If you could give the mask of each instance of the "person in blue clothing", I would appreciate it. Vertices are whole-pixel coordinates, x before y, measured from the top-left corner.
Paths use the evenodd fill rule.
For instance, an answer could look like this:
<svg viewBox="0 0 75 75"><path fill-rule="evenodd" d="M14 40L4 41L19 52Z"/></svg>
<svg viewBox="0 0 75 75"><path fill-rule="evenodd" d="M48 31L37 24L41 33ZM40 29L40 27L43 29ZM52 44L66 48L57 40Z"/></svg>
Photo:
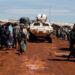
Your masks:
<svg viewBox="0 0 75 75"><path fill-rule="evenodd" d="M13 28L11 23L9 23L8 28L9 34L9 38L7 42L9 47L10 46L12 48L14 42L13 33Z"/></svg>
<svg viewBox="0 0 75 75"><path fill-rule="evenodd" d="M19 52L20 56L24 51L25 53L26 47L26 36L24 32L23 31L23 27L24 26L20 27L20 31L18 35L18 39L19 47L19 51L20 53Z"/></svg>

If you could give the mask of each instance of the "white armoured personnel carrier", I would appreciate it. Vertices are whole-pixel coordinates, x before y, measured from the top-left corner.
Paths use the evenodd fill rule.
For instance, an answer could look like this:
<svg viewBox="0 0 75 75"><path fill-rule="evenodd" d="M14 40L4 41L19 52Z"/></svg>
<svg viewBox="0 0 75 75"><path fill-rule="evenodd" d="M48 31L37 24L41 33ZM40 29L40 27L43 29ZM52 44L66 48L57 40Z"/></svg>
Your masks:
<svg viewBox="0 0 75 75"><path fill-rule="evenodd" d="M47 17L45 16L47 15L40 15L37 17L37 21L31 24L30 23L29 29L30 35L29 40L32 41L36 39L37 38L44 38L48 40L50 42L52 42L52 40L50 35L53 31L53 29L50 23L48 22L46 22Z"/></svg>

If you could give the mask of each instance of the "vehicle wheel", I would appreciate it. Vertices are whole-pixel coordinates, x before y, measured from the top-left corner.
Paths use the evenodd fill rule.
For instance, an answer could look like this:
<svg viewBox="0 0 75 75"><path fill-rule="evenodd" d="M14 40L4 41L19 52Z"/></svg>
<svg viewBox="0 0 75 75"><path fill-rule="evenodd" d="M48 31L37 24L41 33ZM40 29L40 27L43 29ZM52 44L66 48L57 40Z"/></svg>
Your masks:
<svg viewBox="0 0 75 75"><path fill-rule="evenodd" d="M29 37L29 42L33 42L37 39L36 38L34 35L30 34Z"/></svg>
<svg viewBox="0 0 75 75"><path fill-rule="evenodd" d="M52 43L52 38L49 38L49 43Z"/></svg>
<svg viewBox="0 0 75 75"><path fill-rule="evenodd" d="M33 38L31 34L29 36L29 42L32 42L33 41L32 37Z"/></svg>
<svg viewBox="0 0 75 75"><path fill-rule="evenodd" d="M48 38L47 39L49 43L52 43L52 39L50 35L46 37Z"/></svg>

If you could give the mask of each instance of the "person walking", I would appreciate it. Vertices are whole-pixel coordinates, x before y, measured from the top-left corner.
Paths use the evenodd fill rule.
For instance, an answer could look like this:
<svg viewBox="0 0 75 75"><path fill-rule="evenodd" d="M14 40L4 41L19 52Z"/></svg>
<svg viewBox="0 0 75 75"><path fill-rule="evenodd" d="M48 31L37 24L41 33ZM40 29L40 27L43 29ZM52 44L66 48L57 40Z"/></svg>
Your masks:
<svg viewBox="0 0 75 75"><path fill-rule="evenodd" d="M13 28L11 23L9 23L8 28L9 34L8 45L11 49L12 48L14 40L13 35Z"/></svg>
<svg viewBox="0 0 75 75"><path fill-rule="evenodd" d="M67 30L66 35L67 33L67 40L70 41L71 30Z"/></svg>
<svg viewBox="0 0 75 75"><path fill-rule="evenodd" d="M5 48L6 44L6 35L5 26L3 25L0 30L0 33L1 37L0 35L1 39L1 48Z"/></svg>
<svg viewBox="0 0 75 75"><path fill-rule="evenodd" d="M71 33L70 37L71 35L70 42L70 55L69 53L68 59L69 61L69 58L73 55L75 55L75 47L74 49L75 41L75 23L71 32Z"/></svg>
<svg viewBox="0 0 75 75"><path fill-rule="evenodd" d="M56 36L58 40L60 37L60 29L57 28L56 31Z"/></svg>
<svg viewBox="0 0 75 75"><path fill-rule="evenodd" d="M14 48L18 49L18 35L20 31L20 26L18 24L14 24L13 28L13 32L14 42L13 46Z"/></svg>
<svg viewBox="0 0 75 75"><path fill-rule="evenodd" d="M19 52L20 55L24 53L22 52L26 52L26 36L24 32L23 31L23 26L20 26L20 31L18 35L18 40L19 46L19 50L20 54Z"/></svg>

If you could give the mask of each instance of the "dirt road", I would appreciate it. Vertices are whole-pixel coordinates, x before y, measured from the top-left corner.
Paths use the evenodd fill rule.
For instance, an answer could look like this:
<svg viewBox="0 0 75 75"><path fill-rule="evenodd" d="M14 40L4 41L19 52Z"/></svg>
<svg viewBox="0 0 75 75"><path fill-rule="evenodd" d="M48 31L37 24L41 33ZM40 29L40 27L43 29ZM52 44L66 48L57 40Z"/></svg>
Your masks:
<svg viewBox="0 0 75 75"><path fill-rule="evenodd" d="M0 75L75 75L75 58L71 58L70 62L69 60L68 62L67 59L65 55L66 54L68 54L69 53L68 48L69 46L68 41L60 40L54 39L52 44L45 42L39 42L31 43L27 43L27 50L25 54L21 55L16 54L19 52L16 50L0 50Z"/></svg>

